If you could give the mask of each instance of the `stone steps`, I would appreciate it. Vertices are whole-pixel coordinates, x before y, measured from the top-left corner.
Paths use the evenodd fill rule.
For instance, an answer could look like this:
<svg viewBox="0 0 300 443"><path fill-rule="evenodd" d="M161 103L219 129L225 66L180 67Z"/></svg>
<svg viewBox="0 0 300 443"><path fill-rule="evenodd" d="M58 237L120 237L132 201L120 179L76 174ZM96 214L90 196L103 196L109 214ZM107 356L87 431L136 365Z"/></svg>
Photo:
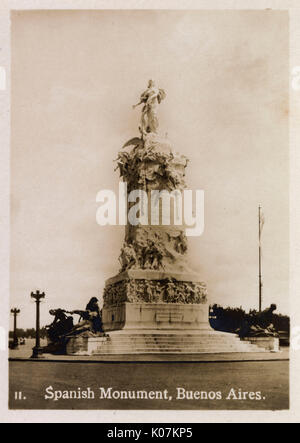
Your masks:
<svg viewBox="0 0 300 443"><path fill-rule="evenodd" d="M224 342L218 341L209 341L211 342L205 341L196 342L190 343L192 342L177 341L167 342L169 341L162 342L156 341L158 342L150 341L142 341L138 342L132 341L131 340L127 342L119 342L119 346L120 345L129 343L134 346L143 345L155 345L153 346L162 345L174 345L189 346L202 344L211 345L217 344L220 345L232 344L236 340L232 341L228 341ZM113 342L107 342L113 344L115 343ZM238 342L236 341L236 343L240 343Z"/></svg>
<svg viewBox="0 0 300 443"><path fill-rule="evenodd" d="M196 336L180 336L182 335L172 336L164 335L153 337L149 334L150 335L142 335L142 334L138 336L124 335L119 335L117 336L119 341L125 340L123 341L125 341L129 339L132 340L142 340L146 339L153 340L175 340L190 341L194 341L199 340L200 337L202 341L203 340L230 340L233 338L239 338L235 335L231 336L232 335L224 336L217 336L219 335L213 336L214 335L207 336L201 335L203 334ZM115 339L116 335L113 335L107 338L111 339Z"/></svg>
<svg viewBox="0 0 300 443"><path fill-rule="evenodd" d="M214 348L208 347L210 348L191 348L193 349L188 348L184 349L180 347L176 348L167 348L163 349L159 348L137 348L131 349L133 348L111 349L104 349L106 348L101 349L101 354L110 353L124 354L139 353L199 353L210 353L231 352L265 352L260 349L259 350L255 349L238 348L234 347L218 348L219 347ZM93 354L97 354L98 351L94 351Z"/></svg>
<svg viewBox="0 0 300 443"><path fill-rule="evenodd" d="M176 353L187 354L206 354L210 353L214 354L223 353L240 353L247 352L258 353L267 352L260 348L256 349L241 349L233 347L232 348L228 347L229 348L212 348L190 349L177 348L171 349L164 349L138 348L134 349L130 348L126 349L101 349L101 352L95 351L91 354L95 355L110 354L118 354L122 355L133 354L172 354Z"/></svg>
<svg viewBox="0 0 300 443"><path fill-rule="evenodd" d="M125 346L158 346L162 347L167 346L167 347L174 346L183 346L190 347L197 346L195 347L204 346L212 346L216 345L221 346L233 345L243 347L250 344L246 342L242 343L237 339L233 339L231 340L223 340L225 341L217 340L216 341L212 340L208 341L206 340L192 341L194 342L189 341L177 340L179 341L174 340L170 341L166 340L159 341L161 340L154 341L150 340L143 340L135 341L137 340L120 341L116 342L115 340L110 341L110 340L105 343L105 345L110 346L116 346L120 347Z"/></svg>
<svg viewBox="0 0 300 443"><path fill-rule="evenodd" d="M257 346L245 341L241 342L238 336L231 335L207 334L180 334L114 334L105 340L100 342L96 349L93 349L92 355L111 354L160 354L183 353L187 354L208 353L215 353L254 352L265 352L265 350Z"/></svg>
<svg viewBox="0 0 300 443"><path fill-rule="evenodd" d="M223 350L228 349L235 349L238 351L246 350L250 350L249 347L242 347L238 346L196 346L192 347L172 346L127 346L120 347L116 346L101 346L101 350L126 352L129 350L138 350L139 352L143 350L147 351L157 350L161 352L165 351L170 350L170 351L180 349L187 352L190 351L194 351L203 352L207 349L215 349L213 350L219 349ZM256 348L251 348L257 350Z"/></svg>
<svg viewBox="0 0 300 443"><path fill-rule="evenodd" d="M254 347L250 346L229 345L225 346L196 346L190 347L186 346L184 347L179 345L175 346L125 346L121 347L117 346L102 346L101 349L104 350L112 350L116 351L117 350L121 352L129 350L135 350L135 349L139 351L144 350L155 350L164 351L171 350L180 349L187 352L190 351L194 351L203 352L207 349L215 349L213 350L219 349L223 350L228 349L235 349L238 351L249 350L261 351L261 348Z"/></svg>

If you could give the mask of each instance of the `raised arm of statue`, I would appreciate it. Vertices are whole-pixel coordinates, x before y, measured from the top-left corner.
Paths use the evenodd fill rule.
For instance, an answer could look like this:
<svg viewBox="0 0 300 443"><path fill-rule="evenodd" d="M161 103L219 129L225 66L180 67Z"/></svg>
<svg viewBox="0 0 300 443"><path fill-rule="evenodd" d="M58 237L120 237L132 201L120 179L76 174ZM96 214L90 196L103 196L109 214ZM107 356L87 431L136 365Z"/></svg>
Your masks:
<svg viewBox="0 0 300 443"><path fill-rule="evenodd" d="M141 100L140 102L132 106L133 109L135 109L135 108L143 103L145 103Z"/></svg>

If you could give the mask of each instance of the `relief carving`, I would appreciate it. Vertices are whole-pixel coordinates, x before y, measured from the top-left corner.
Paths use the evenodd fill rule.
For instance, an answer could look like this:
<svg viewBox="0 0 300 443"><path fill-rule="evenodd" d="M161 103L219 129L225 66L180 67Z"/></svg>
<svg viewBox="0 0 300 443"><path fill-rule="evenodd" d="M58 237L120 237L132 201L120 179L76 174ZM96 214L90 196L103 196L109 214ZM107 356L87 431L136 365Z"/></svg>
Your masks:
<svg viewBox="0 0 300 443"><path fill-rule="evenodd" d="M192 304L197 304L206 303L207 299L207 292L205 284L201 283L197 283L177 281L173 279L157 280L131 279L126 279L108 286L105 288L104 295L104 306L117 306L125 302L150 303L169 303Z"/></svg>

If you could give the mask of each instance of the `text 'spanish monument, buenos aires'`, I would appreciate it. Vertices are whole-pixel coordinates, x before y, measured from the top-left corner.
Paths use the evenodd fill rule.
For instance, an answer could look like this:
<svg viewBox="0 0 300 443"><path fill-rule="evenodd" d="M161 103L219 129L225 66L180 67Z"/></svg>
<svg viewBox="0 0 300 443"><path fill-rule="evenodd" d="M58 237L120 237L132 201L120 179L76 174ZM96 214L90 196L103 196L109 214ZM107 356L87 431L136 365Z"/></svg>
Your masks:
<svg viewBox="0 0 300 443"><path fill-rule="evenodd" d="M209 309L207 289L202 276L192 271L187 260L187 238L183 224L176 224L174 215L175 205L171 205L169 200L159 199L171 208L171 223L167 224L161 219L161 213L157 213L157 205L150 205L152 195L159 195L150 191L167 191L176 195L176 191L181 193L185 187L185 171L188 162L186 157L173 151L168 138L158 135L158 124L157 111L159 105L166 95L164 91L159 89L151 79L138 104L143 106L140 127L140 136L134 138L125 144L117 159L118 170L123 181L127 183L128 194L134 190L144 191L148 197L147 206L151 215L151 224L127 224L125 228L125 237L120 256L121 267L119 274L106 281L102 314L103 326L106 335L101 337L86 337L85 342L79 336L71 339L67 348L67 353L110 354L193 354L240 352L263 352L263 349L240 339L237 335L214 331L209 324ZM130 220L130 211L135 211L134 202L128 208L128 215Z"/></svg>

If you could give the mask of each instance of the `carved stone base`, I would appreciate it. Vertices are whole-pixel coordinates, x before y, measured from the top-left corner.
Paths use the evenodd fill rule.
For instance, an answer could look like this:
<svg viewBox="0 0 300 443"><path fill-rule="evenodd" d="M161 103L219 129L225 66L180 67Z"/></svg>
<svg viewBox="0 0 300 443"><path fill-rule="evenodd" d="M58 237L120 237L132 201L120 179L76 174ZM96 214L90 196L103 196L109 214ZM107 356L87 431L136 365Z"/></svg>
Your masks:
<svg viewBox="0 0 300 443"><path fill-rule="evenodd" d="M104 308L119 306L123 303L167 303L172 304L176 303L181 304L203 304L207 303L207 292L205 283L199 282L199 278L193 274L175 273L171 273L148 270L129 270L107 280L104 295Z"/></svg>
<svg viewBox="0 0 300 443"><path fill-rule="evenodd" d="M146 331L162 330L189 331L211 330L208 321L208 304L197 305L193 304L189 305L164 303L123 303L119 306L108 306L103 309L103 325L105 332L120 330L128 330L145 332Z"/></svg>

